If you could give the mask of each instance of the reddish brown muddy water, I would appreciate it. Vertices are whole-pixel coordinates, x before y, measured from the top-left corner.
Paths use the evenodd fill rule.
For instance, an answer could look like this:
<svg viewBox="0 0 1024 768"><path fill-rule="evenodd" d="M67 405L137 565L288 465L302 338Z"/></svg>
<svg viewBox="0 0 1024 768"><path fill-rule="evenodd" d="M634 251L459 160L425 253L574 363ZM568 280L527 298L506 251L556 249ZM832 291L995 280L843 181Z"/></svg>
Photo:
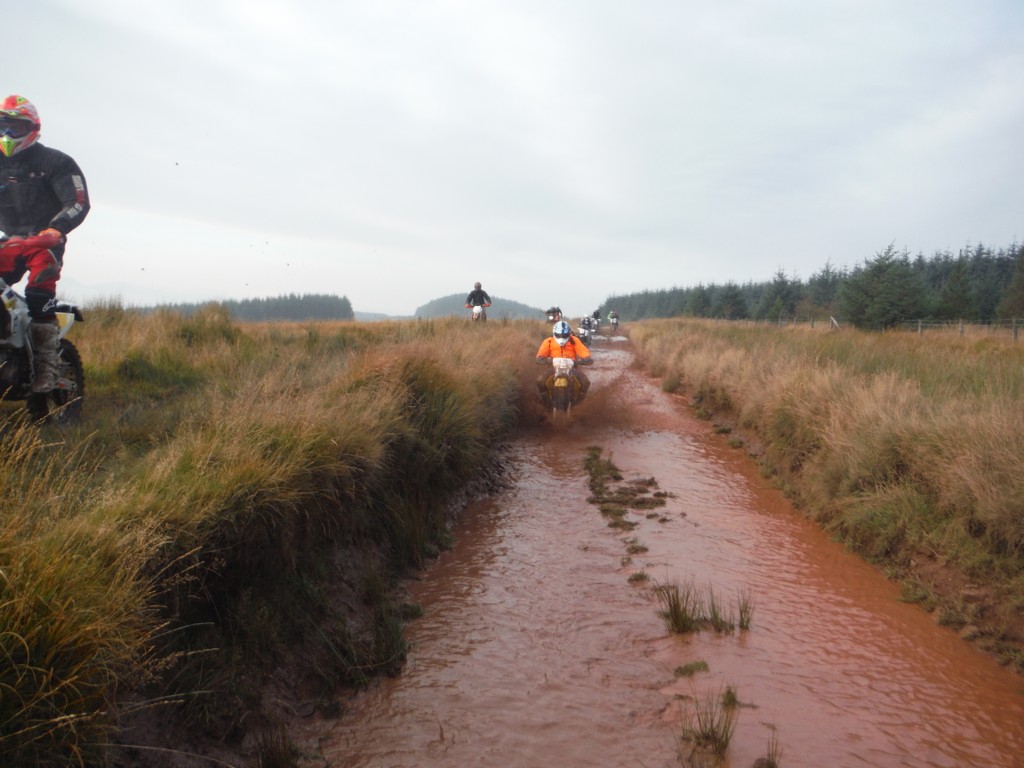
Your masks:
<svg viewBox="0 0 1024 768"><path fill-rule="evenodd" d="M642 767L680 766L679 738L689 704L733 687L742 705L724 767L747 768L766 754L772 732L782 750L779 764L786 768L1024 766L1024 680L964 642L918 607L900 601L898 588L802 517L758 472L752 460L691 415L684 403L632 368L628 344L621 339L596 343L591 396L561 431L540 423L523 434L511 448L516 480L510 489L466 509L455 531L456 544L409 585L411 597L426 613L407 628L411 647L407 666L398 678L381 680L348 701L342 718L305 723L295 737L313 765L402 768L489 766ZM628 479L650 477L673 496L655 517L630 512L635 531L615 530L587 499L589 494L583 462L588 446L600 446ZM730 633L670 634L658 612L653 583L709 586L728 608L748 593L754 605L752 627ZM690 677L675 677L675 668L702 660L709 668ZM647 546L648 552L626 557L630 540ZM639 569L652 577L647 584L627 581Z"/></svg>

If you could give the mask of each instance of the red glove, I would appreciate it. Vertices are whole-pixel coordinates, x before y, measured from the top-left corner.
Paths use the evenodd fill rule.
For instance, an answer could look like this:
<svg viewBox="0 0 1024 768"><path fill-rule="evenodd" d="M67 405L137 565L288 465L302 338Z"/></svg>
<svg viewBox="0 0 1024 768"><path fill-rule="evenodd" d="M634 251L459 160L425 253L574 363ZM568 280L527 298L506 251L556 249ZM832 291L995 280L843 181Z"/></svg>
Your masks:
<svg viewBox="0 0 1024 768"><path fill-rule="evenodd" d="M53 228L48 228L38 233L28 236L13 236L0 243L0 247L6 252L15 256L30 255L33 251L52 248L64 242L64 236L60 231Z"/></svg>
<svg viewBox="0 0 1024 768"><path fill-rule="evenodd" d="M32 245L41 248L51 248L65 242L65 237L63 233L54 228L46 228L34 235L27 238Z"/></svg>

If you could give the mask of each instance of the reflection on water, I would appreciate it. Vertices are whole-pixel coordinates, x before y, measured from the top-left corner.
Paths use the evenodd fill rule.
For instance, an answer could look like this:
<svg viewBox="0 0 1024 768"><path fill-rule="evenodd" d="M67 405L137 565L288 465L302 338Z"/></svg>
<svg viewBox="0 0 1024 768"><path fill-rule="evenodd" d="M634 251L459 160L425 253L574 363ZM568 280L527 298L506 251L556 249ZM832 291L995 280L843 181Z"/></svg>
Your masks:
<svg viewBox="0 0 1024 768"><path fill-rule="evenodd" d="M765 753L770 733L777 732L784 766L1024 766L1024 682L941 627L920 609L899 602L896 587L798 515L779 492L769 487L742 455L723 446L675 400L622 365L625 353L596 349L593 396L567 432L554 433L543 425L524 436L513 449L519 476L515 488L466 510L455 545L409 588L426 615L410 625L411 654L401 677L382 681L353 699L346 716L307 724L304 746L336 766L677 766L677 735L686 699L733 686L743 704L726 765L746 768ZM751 630L723 636L708 632L686 637L667 635L649 586L634 586L626 578L641 568L657 582L707 584L731 606L742 592L752 595L755 608ZM627 534L611 529L590 503L581 461L589 445L600 445L628 477L654 477L672 496L659 519L630 514L639 527ZM675 678L674 668L701 659L710 669L691 678ZM623 540L634 537L649 550L627 562Z"/></svg>

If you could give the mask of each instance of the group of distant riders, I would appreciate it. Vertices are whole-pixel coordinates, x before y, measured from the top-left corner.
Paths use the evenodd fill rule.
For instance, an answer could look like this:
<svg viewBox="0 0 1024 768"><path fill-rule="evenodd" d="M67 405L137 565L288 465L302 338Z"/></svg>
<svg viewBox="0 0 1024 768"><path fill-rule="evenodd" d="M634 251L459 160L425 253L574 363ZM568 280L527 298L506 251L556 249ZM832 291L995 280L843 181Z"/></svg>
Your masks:
<svg viewBox="0 0 1024 768"><path fill-rule="evenodd" d="M584 399L590 386L589 377L580 369L593 363L590 351L582 339L573 332L569 323L563 319L560 307L552 306L546 312L547 320L553 324L551 335L543 340L536 354L536 363L541 364L548 364L552 358L572 358L575 364L572 372L580 384L575 403ZM486 308L491 306L491 297L483 290L480 282L475 282L473 290L466 296L465 307L472 310L472 320L486 320ZM597 330L600 322L600 313L596 309L592 315L581 318L579 325L582 333L589 337L592 332ZM549 377L546 371L537 378L537 387L538 393L542 399L546 397ZM613 330L618 328L619 316L615 310L611 310L608 315L608 320Z"/></svg>

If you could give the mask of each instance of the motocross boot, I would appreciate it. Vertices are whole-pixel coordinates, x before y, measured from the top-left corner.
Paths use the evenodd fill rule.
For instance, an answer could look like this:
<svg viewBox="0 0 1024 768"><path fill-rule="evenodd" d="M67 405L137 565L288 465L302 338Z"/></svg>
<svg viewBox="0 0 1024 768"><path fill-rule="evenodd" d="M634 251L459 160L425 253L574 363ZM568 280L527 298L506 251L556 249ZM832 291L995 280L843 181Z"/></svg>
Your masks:
<svg viewBox="0 0 1024 768"><path fill-rule="evenodd" d="M37 322L31 325L35 368L35 375L31 388L32 392L38 394L48 393L56 387L58 371L58 328L55 323Z"/></svg>

